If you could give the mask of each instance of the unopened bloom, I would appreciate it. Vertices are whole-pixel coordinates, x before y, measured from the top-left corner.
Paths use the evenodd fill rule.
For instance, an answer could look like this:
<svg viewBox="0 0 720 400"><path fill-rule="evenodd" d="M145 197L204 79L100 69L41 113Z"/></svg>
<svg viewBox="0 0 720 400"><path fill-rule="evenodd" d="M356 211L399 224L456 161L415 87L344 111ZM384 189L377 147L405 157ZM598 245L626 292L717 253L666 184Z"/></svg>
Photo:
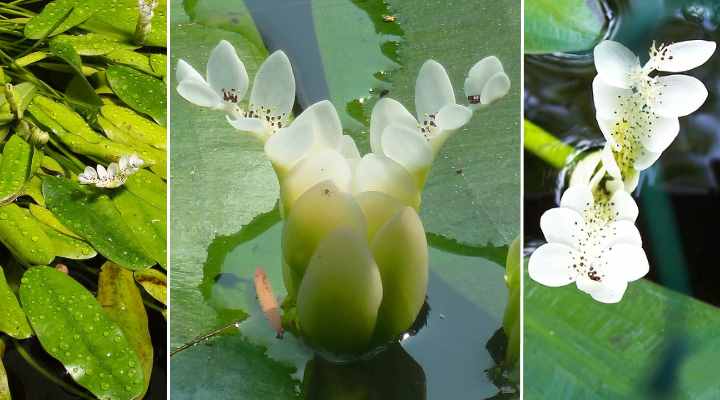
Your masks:
<svg viewBox="0 0 720 400"><path fill-rule="evenodd" d="M118 163L110 163L107 168L98 164L96 169L87 165L84 172L78 175L78 181L82 184L88 184L93 185L99 188L116 188L121 186L126 182L127 178L138 171L145 162L135 154L121 157Z"/></svg>
<svg viewBox="0 0 720 400"><path fill-rule="evenodd" d="M562 196L560 207L547 210L541 218L541 228L548 243L541 246L530 257L528 269L531 278L544 285L554 287L563 286L574 282L578 289L591 295L595 300L605 303L615 303L621 300L629 282L637 280L647 274L649 267L642 245L640 234L634 224L638 214L638 208L631 196L622 189L610 194L600 190L593 191L588 184L569 187Z"/></svg>
<svg viewBox="0 0 720 400"><path fill-rule="evenodd" d="M265 60L256 73L247 108L242 108L241 103L248 89L249 80L245 67L231 44L223 40L211 52L207 66L206 80L184 60L179 60L176 73L179 83L177 89L179 94L192 103L199 106L224 111L230 124L236 129L249 132L263 141L280 129L287 126L289 114L295 99L295 81L290 63L284 52L276 51Z"/></svg>
<svg viewBox="0 0 720 400"><path fill-rule="evenodd" d="M651 166L676 137L679 131L678 117L686 116L699 108L709 95L704 85L697 78L679 74L658 76L656 72L680 72L689 70L705 63L717 48L715 42L698 40L692 40L651 48L649 61L641 66L638 57L621 44L613 41L604 41L597 45L594 51L595 63L598 73L593 82L593 91L598 123L607 140L607 147L604 163L610 175L625 182L626 190L632 191L637 184L639 172Z"/></svg>
<svg viewBox="0 0 720 400"><path fill-rule="evenodd" d="M434 60L427 60L421 68L416 81L415 96L416 118L399 102L390 98L384 98L378 101L371 114L370 135L370 142L373 153L387 156L405 167L415 178L419 188L423 187L432 162L447 139L470 120L473 110L493 102L506 94L509 89L509 81L498 59L492 55L480 61L471 69L465 83L466 92L470 106L457 105L453 88L445 68Z"/></svg>
<svg viewBox="0 0 720 400"><path fill-rule="evenodd" d="M138 0L138 20L136 25L135 38L136 43L143 44L150 33L152 29L152 19L154 15L154 11L158 4L157 0Z"/></svg>

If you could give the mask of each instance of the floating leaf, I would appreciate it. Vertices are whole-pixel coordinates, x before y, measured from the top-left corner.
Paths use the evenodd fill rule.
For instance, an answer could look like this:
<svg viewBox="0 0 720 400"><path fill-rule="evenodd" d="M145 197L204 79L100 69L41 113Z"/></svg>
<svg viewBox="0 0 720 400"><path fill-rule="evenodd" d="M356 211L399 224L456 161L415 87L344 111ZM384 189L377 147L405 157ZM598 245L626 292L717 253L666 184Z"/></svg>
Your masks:
<svg viewBox="0 0 720 400"><path fill-rule="evenodd" d="M156 76L159 76L165 79L167 71L167 56L164 54L150 54L150 64Z"/></svg>
<svg viewBox="0 0 720 400"><path fill-rule="evenodd" d="M83 28L91 31L98 32L117 37L120 40L131 42L134 40L135 32L138 16L137 0L104 0L103 5L90 19L83 24ZM166 15L166 0L159 0L152 21L152 28L146 39L144 44L148 46L162 47L166 47L166 34L167 30Z"/></svg>
<svg viewBox="0 0 720 400"><path fill-rule="evenodd" d="M100 398L107 399L136 399L143 391L143 375L141 363L123 331L109 318L89 291L69 276L50 267L37 267L29 270L24 274L20 288L20 299L32 326L43 348L52 356L60 361L74 380Z"/></svg>
<svg viewBox="0 0 720 400"><path fill-rule="evenodd" d="M118 97L126 104L140 113L148 115L161 125L166 125L166 88L163 82L151 76L138 71L129 67L118 65L112 65L106 72L108 81L111 87Z"/></svg>
<svg viewBox="0 0 720 400"><path fill-rule="evenodd" d="M10 202L20 195L27 179L29 178L33 153L33 147L17 134L10 137L7 143L5 144L0 162L0 204Z"/></svg>
<svg viewBox="0 0 720 400"><path fill-rule="evenodd" d="M129 177L125 185L127 190L146 201L153 206L164 211L167 207L167 199L166 195L167 191L167 185L160 177L146 170L141 170Z"/></svg>
<svg viewBox="0 0 720 400"><path fill-rule="evenodd" d="M67 94L80 101L90 106L100 106L102 102L92 86L88 81L83 72L82 60L71 43L60 37L51 40L49 44L50 51L55 55L67 63L71 67L75 74L73 81L68 87Z"/></svg>
<svg viewBox="0 0 720 400"><path fill-rule="evenodd" d="M114 105L106 105L101 108L102 115L111 123L127 132L130 137L135 140L162 150L166 150L166 139L167 133L165 128L144 118L128 108Z"/></svg>
<svg viewBox="0 0 720 400"><path fill-rule="evenodd" d="M59 174L64 174L64 170L63 168L54 158L50 157L43 157L41 165L42 168L51 172L53 172Z"/></svg>
<svg viewBox="0 0 720 400"><path fill-rule="evenodd" d="M161 266L165 266L167 258L166 245L166 216L165 212L154 207L140 198L136 196L126 189L118 192L113 196L112 200L125 222L129 227L135 237L137 242L145 249L146 254L151 255L154 260L158 262Z"/></svg>
<svg viewBox="0 0 720 400"><path fill-rule="evenodd" d="M43 180L43 190L49 210L64 224L88 241L98 252L110 260L130 269L144 269L154 264L153 260L145 251L122 216L107 195L85 190L67 179L47 176Z"/></svg>
<svg viewBox="0 0 720 400"><path fill-rule="evenodd" d="M12 337L19 339L24 339L32 336L32 331L27 321L25 314L20 306L14 293L8 285L5 277L3 268L0 266L0 315L3 315L0 319L0 332L4 333ZM0 382L0 400L2 398L2 383ZM0 376L0 381L2 381L2 376Z"/></svg>
<svg viewBox="0 0 720 400"><path fill-rule="evenodd" d="M130 50L120 49L107 54L104 56L113 63L125 65L154 76L159 76L152 67L150 63L150 58L147 56Z"/></svg>
<svg viewBox="0 0 720 400"><path fill-rule="evenodd" d="M134 278L145 290L148 293L155 299L165 305L167 304L167 280L166 275L159 271L154 269L145 269L147 270L135 271L134 274Z"/></svg>
<svg viewBox="0 0 720 400"><path fill-rule="evenodd" d="M54 249L52 243L44 231L41 224L33 218L26 209L21 208L15 204L9 204L4 206L0 207L0 240L17 259L24 264L29 265L45 265L50 263L54 258Z"/></svg>
<svg viewBox="0 0 720 400"><path fill-rule="evenodd" d="M90 17L101 6L103 2L99 0L56 0L51 2L37 15L29 20L25 26L24 35L30 39L40 39L46 36L51 36L56 35L82 23Z"/></svg>
<svg viewBox="0 0 720 400"><path fill-rule="evenodd" d="M91 33L80 35L63 35L57 36L54 40L61 40L71 45L80 56L94 56L103 55L119 49L128 50L133 50L139 47L118 41L111 37L101 34Z"/></svg>
<svg viewBox="0 0 720 400"><path fill-rule="evenodd" d="M141 365L144 378L144 387L142 395L137 398L141 398L147 390L152 372L153 360L153 348L148 326L148 318L140 291L137 287L133 278L133 273L111 262L106 262L101 268L98 283L98 290L97 299L108 317L120 327L128 341L138 356Z"/></svg>
<svg viewBox="0 0 720 400"><path fill-rule="evenodd" d="M525 21L525 53L529 54L544 53L569 52L589 50L603 37L607 21L601 0L534 0L526 2L524 15Z"/></svg>
<svg viewBox="0 0 720 400"><path fill-rule="evenodd" d="M89 259L94 257L98 254L90 245L83 241L61 233L57 231L49 226L43 225L44 230L53 245L55 256L70 259L75 259L79 260L84 259Z"/></svg>
<svg viewBox="0 0 720 400"><path fill-rule="evenodd" d="M52 212L45 208L34 204L30 204L29 208L31 215L39 221L52 228L59 232L71 237L82 240L82 237L77 234L73 232L60 222L57 218Z"/></svg>

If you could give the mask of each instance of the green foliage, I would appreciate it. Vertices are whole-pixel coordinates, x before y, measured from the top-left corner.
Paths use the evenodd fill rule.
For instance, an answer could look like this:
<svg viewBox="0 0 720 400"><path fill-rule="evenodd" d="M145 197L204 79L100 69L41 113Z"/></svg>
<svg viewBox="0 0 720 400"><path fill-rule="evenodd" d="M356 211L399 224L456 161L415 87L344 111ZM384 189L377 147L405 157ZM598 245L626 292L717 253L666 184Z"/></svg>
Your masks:
<svg viewBox="0 0 720 400"><path fill-rule="evenodd" d="M19 339L24 339L32 336L32 332L26 318L25 314L21 308L15 295L7 283L3 268L0 266L0 313L4 316L0 321L0 332L4 333L12 337ZM3 393L0 389L0 395ZM1 359L1 351L0 356Z"/></svg>
<svg viewBox="0 0 720 400"><path fill-rule="evenodd" d="M601 0L527 0L525 4L525 54L587 51L592 48L604 35L607 23Z"/></svg>
<svg viewBox="0 0 720 400"><path fill-rule="evenodd" d="M126 66L114 65L107 70L107 78L111 87L121 100L138 112L148 115L154 119L158 124L165 125L166 117L166 109L165 86L162 82L148 75Z"/></svg>
<svg viewBox="0 0 720 400"><path fill-rule="evenodd" d="M8 140L3 149L2 158L0 161L0 204L4 204L13 200L20 194L26 182L30 176L31 163L33 152L32 146L19 136L15 135Z"/></svg>

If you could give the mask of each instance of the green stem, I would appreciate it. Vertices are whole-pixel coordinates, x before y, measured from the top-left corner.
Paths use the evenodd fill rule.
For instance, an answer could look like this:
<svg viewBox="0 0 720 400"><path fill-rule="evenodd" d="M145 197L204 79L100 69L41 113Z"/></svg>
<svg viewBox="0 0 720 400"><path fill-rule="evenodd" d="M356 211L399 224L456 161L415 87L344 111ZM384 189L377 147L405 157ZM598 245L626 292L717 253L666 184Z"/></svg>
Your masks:
<svg viewBox="0 0 720 400"><path fill-rule="evenodd" d="M572 146L568 145L533 123L528 120L524 120L524 146L526 150L537 156L555 168L560 169L564 167L569 157L575 150Z"/></svg>
<svg viewBox="0 0 720 400"><path fill-rule="evenodd" d="M95 398L75 388L56 376L34 360L24 347L15 339L11 339L19 355L24 359L27 364L49 380L62 388L67 392L84 399L91 400L95 400Z"/></svg>

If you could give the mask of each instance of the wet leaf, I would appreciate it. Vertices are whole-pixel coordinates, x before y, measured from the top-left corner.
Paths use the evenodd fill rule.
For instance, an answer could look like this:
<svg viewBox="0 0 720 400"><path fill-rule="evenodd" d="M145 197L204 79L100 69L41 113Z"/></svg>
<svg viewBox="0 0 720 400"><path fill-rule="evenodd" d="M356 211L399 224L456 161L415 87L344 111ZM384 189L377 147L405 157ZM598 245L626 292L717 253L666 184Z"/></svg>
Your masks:
<svg viewBox="0 0 720 400"><path fill-rule="evenodd" d="M3 268L0 266L0 313L3 317L0 320L0 332L4 333L12 337L19 339L24 339L32 336L32 331L27 321L25 314L20 306L16 297L12 290L8 285L5 277ZM2 385L1 381L3 377L0 375L0 400L2 397ZM0 360L2 355L0 350Z"/></svg>
<svg viewBox="0 0 720 400"><path fill-rule="evenodd" d="M29 208L31 215L39 221L52 228L59 232L71 237L82 240L82 237L77 234L73 232L60 222L54 214L46 208L44 207L33 204L29 204Z"/></svg>
<svg viewBox="0 0 720 400"><path fill-rule="evenodd" d="M70 44L79 55L84 56L94 56L103 55L119 49L128 50L133 50L139 47L118 41L116 39L106 35L94 33L86 33L88 34L76 35L61 35L56 37L53 41L61 40L66 43Z"/></svg>
<svg viewBox="0 0 720 400"><path fill-rule="evenodd" d="M529 54L584 51L590 49L603 37L606 27L606 20L603 3L599 0L532 0L525 5L525 53Z"/></svg>
<svg viewBox="0 0 720 400"><path fill-rule="evenodd" d="M166 266L167 255L166 248L166 214L163 210L156 208L151 205L127 190L122 190L113 195L112 200L115 206L120 213L125 223L133 234L137 243L140 243L146 254L150 255L154 260L164 267Z"/></svg>
<svg viewBox="0 0 720 400"><path fill-rule="evenodd" d="M50 263L54 258L54 249L52 243L42 228L42 224L37 221L30 215L28 210L22 208L15 204L9 204L4 206L0 207L0 242L22 263L28 265L45 265Z"/></svg>
<svg viewBox="0 0 720 400"><path fill-rule="evenodd" d="M55 255L57 257L80 260L85 259L89 259L94 257L98 254L89 244L83 241L61 233L57 231L49 226L43 225L43 229L52 243Z"/></svg>
<svg viewBox="0 0 720 400"><path fill-rule="evenodd" d="M83 65L80 56L76 51L72 44L60 37L51 40L49 44L50 51L56 56L63 60L73 69L75 76L73 83L68 89L72 87L72 90L67 90L65 94L90 106L101 106L102 101L96 93L94 89L85 76L82 69Z"/></svg>
<svg viewBox="0 0 720 400"><path fill-rule="evenodd" d="M110 260L130 269L144 269L151 266L154 262L144 249L123 217L117 210L113 202L106 194L85 189L67 179L54 177L44 177L43 182L43 190L49 210L63 223L86 240L101 254Z"/></svg>
<svg viewBox="0 0 720 400"><path fill-rule="evenodd" d="M8 384L6 371L2 362L5 350L5 342L2 340L0 340L0 400L11 400L11 397Z"/></svg>
<svg viewBox="0 0 720 400"><path fill-rule="evenodd" d="M138 397L143 392L143 375L141 363L123 331L109 318L90 292L68 275L49 267L37 267L29 270L24 274L20 288L20 298L29 320L43 348L52 356L60 361L74 380L100 398L125 399L130 400Z"/></svg>
<svg viewBox="0 0 720 400"><path fill-rule="evenodd" d="M82 23L86 20L100 7L103 2L99 0L56 0L51 2L37 15L29 20L25 27L24 33L27 38L34 39L40 39L46 36L51 36L56 35Z"/></svg>
<svg viewBox="0 0 720 400"><path fill-rule="evenodd" d="M126 104L140 113L148 115L161 125L166 125L166 88L162 81L129 67L118 65L112 65L106 72L108 81L115 94Z"/></svg>
<svg viewBox="0 0 720 400"><path fill-rule="evenodd" d="M10 202L20 195L24 186L30 175L31 164L33 153L33 147L18 135L12 135L4 146L0 163L0 204Z"/></svg>
<svg viewBox="0 0 720 400"><path fill-rule="evenodd" d="M107 54L104 56L113 63L125 65L154 76L160 76L155 72L150 64L150 58L147 56L130 50L120 49Z"/></svg>
<svg viewBox="0 0 720 400"><path fill-rule="evenodd" d="M101 110L102 115L111 123L120 129L122 129L128 134L131 139L154 147L162 150L166 150L166 137L167 133L165 128L144 118L128 108L114 105L104 105Z"/></svg>
<svg viewBox="0 0 720 400"><path fill-rule="evenodd" d="M145 394L151 377L153 362L153 348L148 326L148 318L140 291L134 281L132 272L110 262L106 262L102 267L99 275L97 300L109 318L118 325L125 335L138 357L141 365L144 378L144 388L141 397Z"/></svg>
<svg viewBox="0 0 720 400"><path fill-rule="evenodd" d="M165 79L167 71L167 56L163 54L150 54L150 64L156 76L159 76Z"/></svg>
<svg viewBox="0 0 720 400"><path fill-rule="evenodd" d="M135 271L134 274L134 278L145 290L149 294L155 299L163 304L167 305L167 280L166 275L161 272L154 269L145 269L147 270Z"/></svg>
<svg viewBox="0 0 720 400"><path fill-rule="evenodd" d="M138 14L137 0L104 0L101 8L97 10L92 17L83 24L83 28L87 29L94 32L99 32L116 37L120 40L128 42L134 42L135 29L137 24ZM166 19L166 0L159 0L152 21L152 29L145 41L146 46L165 47L166 43L167 28Z"/></svg>
<svg viewBox="0 0 720 400"><path fill-rule="evenodd" d="M25 185L21 193L22 196L29 196L39 205L45 207L45 202L41 190L42 180L37 176L33 176ZM38 154L37 150L34 154Z"/></svg>
<svg viewBox="0 0 720 400"><path fill-rule="evenodd" d="M167 191L167 185L160 177L146 170L140 170L135 174L128 178L125 185L126 189L132 193L146 201L151 205L164 211L167 207L167 199L166 195Z"/></svg>

